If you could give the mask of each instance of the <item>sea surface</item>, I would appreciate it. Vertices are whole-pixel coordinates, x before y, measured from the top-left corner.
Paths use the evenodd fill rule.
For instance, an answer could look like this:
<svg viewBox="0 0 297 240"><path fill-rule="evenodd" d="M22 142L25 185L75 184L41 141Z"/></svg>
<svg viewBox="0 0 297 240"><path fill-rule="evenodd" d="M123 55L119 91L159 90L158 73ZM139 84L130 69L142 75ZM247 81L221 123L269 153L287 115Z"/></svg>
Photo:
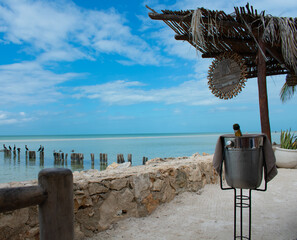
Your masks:
<svg viewBox="0 0 297 240"><path fill-rule="evenodd" d="M117 154L123 154L126 162L127 160L127 155L132 153L132 165L141 165L143 157L150 159L158 157L164 158L173 157L190 156L197 152L201 154L205 152L213 155L218 137L224 133L178 133L174 134L140 134L96 135L52 135L48 136L44 135L36 136L0 136L0 150L3 150L3 143L7 147L20 148L20 153L12 151L8 152L0 151L0 183L16 181L21 181L37 179L39 171L44 168L61 167L65 167L75 171L79 171L91 169L104 170L106 166L101 165L99 159L99 153L106 153L108 156L108 165L117 161ZM68 154L67 161L54 162L53 152L58 152ZM71 161L70 156L72 152L85 154L83 162ZM36 151L36 159L29 159L28 154L26 157L25 144L30 151ZM280 133L272 133L272 141L279 142ZM44 146L44 158L40 158L38 150L40 145ZM94 153L95 157L94 164L92 164L90 153Z"/></svg>

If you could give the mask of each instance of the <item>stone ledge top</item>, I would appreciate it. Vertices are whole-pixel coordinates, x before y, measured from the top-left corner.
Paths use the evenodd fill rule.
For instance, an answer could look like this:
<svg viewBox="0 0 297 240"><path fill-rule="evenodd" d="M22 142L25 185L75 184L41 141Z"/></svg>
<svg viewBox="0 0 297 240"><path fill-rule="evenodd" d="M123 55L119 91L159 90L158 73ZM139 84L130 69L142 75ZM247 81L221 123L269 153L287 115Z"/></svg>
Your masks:
<svg viewBox="0 0 297 240"><path fill-rule="evenodd" d="M101 171L95 169L91 169L79 172L77 171L73 172L73 179L74 183L80 183L85 181L92 182L97 182L101 180L109 180L127 177L134 175L144 174L160 170L166 168L179 168L179 166L196 164L200 162L205 162L207 163L212 161L213 155L204 154L200 155L198 152L189 157L165 158L157 158L149 160L146 165L134 166L126 168L121 168L109 169ZM19 182L0 183L0 188L18 187L27 186L38 185L37 179L35 180Z"/></svg>
<svg viewBox="0 0 297 240"><path fill-rule="evenodd" d="M97 182L104 179L114 179L128 177L134 175L144 174L160 170L166 168L179 168L179 166L196 164L200 162L205 162L207 163L212 162L213 155L206 155L202 156L197 153L189 157L166 158L162 159L163 158L157 158L149 160L145 165L136 166L125 168L113 169L109 169L102 171L92 169L84 171L78 172L77 171L73 173L74 177L74 182L79 182L87 180L92 182L93 181Z"/></svg>

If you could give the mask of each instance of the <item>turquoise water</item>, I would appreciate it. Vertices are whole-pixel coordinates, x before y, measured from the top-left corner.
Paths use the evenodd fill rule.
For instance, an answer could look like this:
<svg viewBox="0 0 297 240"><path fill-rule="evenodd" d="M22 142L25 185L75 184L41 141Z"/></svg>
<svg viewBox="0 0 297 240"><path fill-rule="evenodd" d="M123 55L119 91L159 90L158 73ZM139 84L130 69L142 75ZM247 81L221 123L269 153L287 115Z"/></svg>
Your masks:
<svg viewBox="0 0 297 240"><path fill-rule="evenodd" d="M44 168L59 167L66 167L72 170L85 170L93 168L100 170L99 153L108 153L108 165L116 161L117 154L123 154L127 162L127 154L132 154L132 165L141 165L144 156L150 159L158 157L164 158L169 157L190 156L196 152L213 154L218 137L223 133L204 133L180 134L141 134L97 135L62 135L40 136L0 136L0 150L4 144L12 147L16 144L16 148L21 148L20 154L6 154L0 151L0 183L15 181L20 181L36 179L40 170ZM40 145L45 146L44 155L44 161L40 160L39 153L36 153L36 160L30 160L26 158L25 149L26 144L30 151L37 151ZM54 151L58 152L60 151L68 154L68 159L67 164L55 164L53 154ZM83 164L71 163L70 156L72 150L77 153L84 153L84 158ZM279 133L272 133L272 141L279 142ZM94 165L92 165L90 154L95 153L95 158Z"/></svg>

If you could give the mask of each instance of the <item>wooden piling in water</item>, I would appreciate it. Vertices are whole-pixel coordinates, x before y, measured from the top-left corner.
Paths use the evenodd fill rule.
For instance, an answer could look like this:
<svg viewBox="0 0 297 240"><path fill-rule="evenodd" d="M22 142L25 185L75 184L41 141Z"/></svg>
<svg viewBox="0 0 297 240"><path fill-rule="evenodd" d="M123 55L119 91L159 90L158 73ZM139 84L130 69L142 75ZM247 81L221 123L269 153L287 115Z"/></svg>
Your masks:
<svg viewBox="0 0 297 240"><path fill-rule="evenodd" d="M40 152L40 166L44 166L44 152Z"/></svg>
<svg viewBox="0 0 297 240"><path fill-rule="evenodd" d="M108 155L105 153L100 153L100 163L107 163L108 159Z"/></svg>
<svg viewBox="0 0 297 240"><path fill-rule="evenodd" d="M29 160L36 160L36 152L34 151L29 151Z"/></svg>
<svg viewBox="0 0 297 240"><path fill-rule="evenodd" d="M132 166L132 154L128 154L127 160L129 161L127 162L130 162Z"/></svg>
<svg viewBox="0 0 297 240"><path fill-rule="evenodd" d="M145 165L148 160L148 158L147 157L143 157L143 165Z"/></svg>
<svg viewBox="0 0 297 240"><path fill-rule="evenodd" d="M94 153L89 154L91 155L91 168L94 169Z"/></svg>
<svg viewBox="0 0 297 240"><path fill-rule="evenodd" d="M81 153L71 153L71 161L79 161L79 162L84 160L84 155Z"/></svg>
<svg viewBox="0 0 297 240"><path fill-rule="evenodd" d="M125 162L123 154L117 154L117 163L120 164Z"/></svg>

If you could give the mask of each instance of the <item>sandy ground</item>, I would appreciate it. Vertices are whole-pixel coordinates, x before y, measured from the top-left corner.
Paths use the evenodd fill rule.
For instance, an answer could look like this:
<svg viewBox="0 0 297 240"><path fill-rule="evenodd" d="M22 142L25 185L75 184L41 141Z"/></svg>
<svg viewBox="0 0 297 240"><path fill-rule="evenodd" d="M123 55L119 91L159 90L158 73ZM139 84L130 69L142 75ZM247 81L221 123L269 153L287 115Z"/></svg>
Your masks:
<svg viewBox="0 0 297 240"><path fill-rule="evenodd" d="M183 193L176 197L172 202L162 205L156 209L154 213L147 217L143 218L130 218L122 221L116 224L110 229L97 235L89 239L96 240L102 239L109 240L113 239L146 240L205 240L210 240L214 239L225 240L233 239L233 204L234 190L222 191L218 185L208 185L197 193ZM262 192L252 191L252 234L251 239L262 240L297 240L297 169L278 169L279 173L272 181L268 183L268 188L266 192ZM248 234L247 230L248 224L248 217L244 215L244 233Z"/></svg>

